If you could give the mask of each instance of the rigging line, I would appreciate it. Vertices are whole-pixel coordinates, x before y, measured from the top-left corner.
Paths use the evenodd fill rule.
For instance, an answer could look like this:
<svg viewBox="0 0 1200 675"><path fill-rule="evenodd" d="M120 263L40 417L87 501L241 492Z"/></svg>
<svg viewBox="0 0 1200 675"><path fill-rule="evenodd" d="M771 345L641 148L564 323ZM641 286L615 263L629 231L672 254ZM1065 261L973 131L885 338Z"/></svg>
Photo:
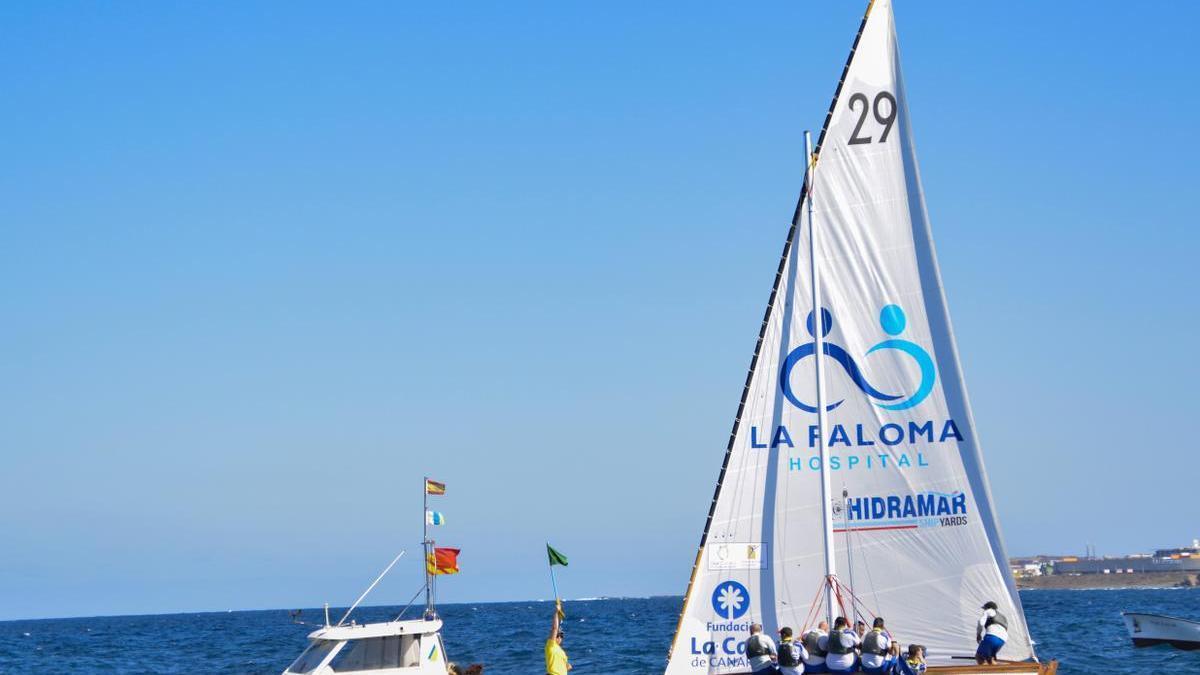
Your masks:
<svg viewBox="0 0 1200 675"><path fill-rule="evenodd" d="M855 544L852 535L852 528L847 527L845 532L847 543L847 558L850 575L850 585L848 591L852 598L852 610L855 615L856 620L866 616L858 610L859 605L865 608L866 613L872 618L877 616L854 590L853 571L853 566L851 562L851 551ZM868 582L875 600L875 609L879 608L878 597L869 568L869 558L864 557L863 561L868 577ZM849 515L847 502L843 507L843 515L848 521ZM844 493L844 500L848 497Z"/></svg>
<svg viewBox="0 0 1200 675"><path fill-rule="evenodd" d="M343 625L352 612L356 609L361 602L375 587L400 559L407 553L403 549L380 574L355 601L346 612L336 626Z"/></svg>
<svg viewBox="0 0 1200 675"><path fill-rule="evenodd" d="M819 616L819 612L821 608L822 600L822 596L825 585L822 583L818 585L817 590L810 605L809 612L805 619L803 628L806 632L810 626L815 625L811 622Z"/></svg>
<svg viewBox="0 0 1200 675"><path fill-rule="evenodd" d="M861 604L866 608L867 613L872 619L877 618L878 615L874 614L862 599L854 595L852 590L847 589L847 593L849 593L853 599L857 600Z"/></svg>
<svg viewBox="0 0 1200 675"><path fill-rule="evenodd" d="M406 605L396 617L393 621L399 621L417 599L425 590L425 586L423 583L421 586L408 602Z"/></svg>
<svg viewBox="0 0 1200 675"><path fill-rule="evenodd" d="M851 535L849 524L848 501L848 490L843 482L842 500L842 516L846 525L845 529L846 557L849 586L852 593L854 586L854 570ZM857 606L852 599L851 608L852 617L857 620L859 615Z"/></svg>
<svg viewBox="0 0 1200 675"><path fill-rule="evenodd" d="M879 601L878 594L878 589L874 583L869 564L869 555L864 554L863 560L864 568L868 578L868 584L870 588L876 610L882 611Z"/></svg>
<svg viewBox="0 0 1200 675"><path fill-rule="evenodd" d="M845 603L842 594L843 586L835 576L831 575L827 577L827 583L832 585L837 602L837 604L841 611L841 616L845 617L847 615Z"/></svg>

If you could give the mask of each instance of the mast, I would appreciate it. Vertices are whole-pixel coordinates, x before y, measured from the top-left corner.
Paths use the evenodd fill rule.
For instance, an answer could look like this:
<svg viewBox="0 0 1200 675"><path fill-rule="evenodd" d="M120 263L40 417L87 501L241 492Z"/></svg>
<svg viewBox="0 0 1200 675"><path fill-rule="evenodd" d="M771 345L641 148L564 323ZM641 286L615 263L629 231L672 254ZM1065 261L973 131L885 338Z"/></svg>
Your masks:
<svg viewBox="0 0 1200 675"><path fill-rule="evenodd" d="M812 151L811 132L805 131L804 136L807 165L805 186L807 195L807 212L810 226L809 247L813 331L814 341L818 441L820 445L820 468L825 574L825 601L827 609L827 619L832 628L834 615L834 579L836 575L836 564L834 550L831 486L828 465L828 444L826 438L826 418L823 368L825 321L821 300L820 277L817 259L818 245L818 231L813 214L814 186L814 176L817 157Z"/></svg>

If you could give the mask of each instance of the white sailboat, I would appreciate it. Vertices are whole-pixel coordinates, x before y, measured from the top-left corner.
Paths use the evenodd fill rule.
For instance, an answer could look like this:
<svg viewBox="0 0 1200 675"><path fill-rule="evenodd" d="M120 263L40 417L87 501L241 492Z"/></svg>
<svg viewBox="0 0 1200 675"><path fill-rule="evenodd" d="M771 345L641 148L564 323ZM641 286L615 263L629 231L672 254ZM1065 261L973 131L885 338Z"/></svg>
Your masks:
<svg viewBox="0 0 1200 675"><path fill-rule="evenodd" d="M800 633L822 619L883 617L897 642L923 644L933 672L1052 672L1056 664L1038 664L1021 604L1008 564L959 363L927 217L909 119L890 0L876 0L868 6L814 152L809 151L805 185L790 228L697 554L666 668L667 675L750 673L744 645L750 623L762 623L768 636L785 625ZM995 601L1008 623L1001 665L977 667L975 626L982 604Z"/></svg>

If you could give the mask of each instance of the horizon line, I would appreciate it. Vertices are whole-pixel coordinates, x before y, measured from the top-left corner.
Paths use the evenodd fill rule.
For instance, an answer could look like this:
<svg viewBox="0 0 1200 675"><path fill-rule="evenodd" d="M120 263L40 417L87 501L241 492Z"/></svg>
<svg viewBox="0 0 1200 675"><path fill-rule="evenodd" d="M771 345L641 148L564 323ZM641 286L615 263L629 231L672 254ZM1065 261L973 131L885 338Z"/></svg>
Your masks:
<svg viewBox="0 0 1200 675"><path fill-rule="evenodd" d="M324 610L323 606L318 607L302 607L289 609L284 607L254 609L250 608L219 610L196 610L169 612L98 614L13 618L0 619L0 624L27 621L45 621L91 619L126 618L162 616L245 613L254 612L289 612L295 609L311 609ZM683 594L655 594L646 596L628 596L618 595L592 596L576 598L563 598L562 602L588 602L602 600L645 600L663 598L682 598ZM439 603L438 607L521 603L525 602L544 603L554 602L554 598L470 601ZM400 604L359 605L358 610L375 608L400 607ZM351 605L337 605L329 604L329 610L346 609Z"/></svg>

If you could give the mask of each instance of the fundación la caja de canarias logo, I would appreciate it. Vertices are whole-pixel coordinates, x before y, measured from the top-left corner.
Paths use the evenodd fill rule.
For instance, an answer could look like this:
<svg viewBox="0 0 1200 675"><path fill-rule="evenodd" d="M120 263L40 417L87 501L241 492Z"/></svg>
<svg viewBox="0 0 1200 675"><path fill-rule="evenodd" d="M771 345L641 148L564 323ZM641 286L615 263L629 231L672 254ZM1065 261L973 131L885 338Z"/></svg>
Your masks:
<svg viewBox="0 0 1200 675"><path fill-rule="evenodd" d="M735 620L740 618L748 611L750 604L750 594L744 585L736 581L728 580L718 583L712 595L712 606L717 615L728 620Z"/></svg>
<svg viewBox="0 0 1200 675"><path fill-rule="evenodd" d="M715 585L711 598L711 606L716 618L706 623L708 637L692 636L689 644L692 666L698 668L747 667L745 636L750 627L749 618L741 620L749 611L752 597L744 584L728 578Z"/></svg>
<svg viewBox="0 0 1200 675"><path fill-rule="evenodd" d="M899 305L890 304L883 307L879 316L880 325L884 332L891 337L880 342L869 349L866 355L889 350L902 352L914 360L920 369L920 381L915 391L908 395L901 394L895 395L882 392L869 383L855 359L841 346L825 339L833 328L833 317L831 312L822 306L821 313L822 352L841 365L849 379L877 406L883 409L897 411L912 408L924 401L933 390L936 379L936 369L932 358L926 350L915 343L900 337L907 327L907 318L904 311ZM818 408L801 400L792 389L790 378L793 368L806 358L814 355L816 350L814 312L809 312L806 322L807 331L815 341L801 345L790 352L782 365L780 377L780 386L786 399L795 406L805 411L815 413ZM832 411L843 403L844 399L827 404L826 411Z"/></svg>

